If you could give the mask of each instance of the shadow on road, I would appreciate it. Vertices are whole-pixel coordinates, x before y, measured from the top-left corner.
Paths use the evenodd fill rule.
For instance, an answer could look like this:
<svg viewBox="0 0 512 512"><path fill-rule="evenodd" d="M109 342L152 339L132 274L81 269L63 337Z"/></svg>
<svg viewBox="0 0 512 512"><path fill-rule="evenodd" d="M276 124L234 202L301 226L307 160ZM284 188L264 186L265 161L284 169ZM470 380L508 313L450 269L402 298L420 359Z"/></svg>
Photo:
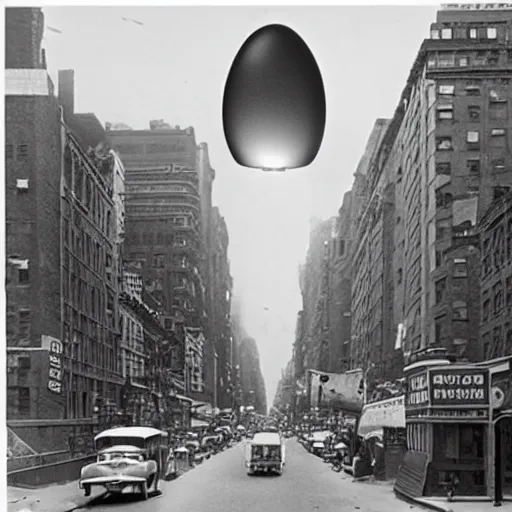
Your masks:
<svg viewBox="0 0 512 512"><path fill-rule="evenodd" d="M89 503L86 508L92 509L96 506L103 505L117 505L119 506L142 501L141 497L138 493L122 494L115 494L107 493L101 496L100 496ZM154 491L148 493L149 499L158 497L162 496L162 490Z"/></svg>

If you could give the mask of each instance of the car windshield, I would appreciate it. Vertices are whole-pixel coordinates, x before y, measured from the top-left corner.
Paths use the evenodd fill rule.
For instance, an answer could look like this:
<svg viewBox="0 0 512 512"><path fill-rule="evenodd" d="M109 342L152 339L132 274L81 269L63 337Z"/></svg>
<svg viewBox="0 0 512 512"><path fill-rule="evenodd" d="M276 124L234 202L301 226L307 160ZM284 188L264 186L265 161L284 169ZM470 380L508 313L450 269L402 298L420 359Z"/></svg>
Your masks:
<svg viewBox="0 0 512 512"><path fill-rule="evenodd" d="M122 459L125 458L137 461L143 461L144 459L143 455L138 453L115 452L108 453L102 454L98 457L100 462L111 461L118 459Z"/></svg>

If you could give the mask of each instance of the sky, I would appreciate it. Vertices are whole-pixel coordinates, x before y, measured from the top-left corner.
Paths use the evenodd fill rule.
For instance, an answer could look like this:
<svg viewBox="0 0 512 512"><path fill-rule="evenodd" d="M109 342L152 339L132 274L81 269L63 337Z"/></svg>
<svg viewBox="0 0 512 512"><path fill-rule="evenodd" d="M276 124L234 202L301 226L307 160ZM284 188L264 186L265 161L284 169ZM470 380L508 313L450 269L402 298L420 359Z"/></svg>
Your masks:
<svg viewBox="0 0 512 512"><path fill-rule="evenodd" d="M101 122L123 122L135 129L148 129L150 119L163 119L172 125L194 126L198 142L208 142L211 165L216 171L213 200L226 220L230 236L229 253L235 295L241 304L243 324L249 335L257 340L267 391L267 402L271 406L281 373L291 356L297 315L302 303L298 281L298 265L305 260L309 237L309 221L311 217L327 218L337 214L344 193L351 188L354 173L376 118L392 116L421 42L428 36L430 23L435 20L436 6L425 7L347 6L309 7L278 6L208 7L45 7L45 46L49 71L56 86L58 69L75 69L75 112L94 112ZM282 23L294 29L306 42L315 56L323 77L327 103L327 119L324 140L316 160L306 168L275 174L237 166L228 149L222 125L222 100L225 81L234 57L245 40L252 32L269 23ZM144 25L122 19L133 19Z"/></svg>

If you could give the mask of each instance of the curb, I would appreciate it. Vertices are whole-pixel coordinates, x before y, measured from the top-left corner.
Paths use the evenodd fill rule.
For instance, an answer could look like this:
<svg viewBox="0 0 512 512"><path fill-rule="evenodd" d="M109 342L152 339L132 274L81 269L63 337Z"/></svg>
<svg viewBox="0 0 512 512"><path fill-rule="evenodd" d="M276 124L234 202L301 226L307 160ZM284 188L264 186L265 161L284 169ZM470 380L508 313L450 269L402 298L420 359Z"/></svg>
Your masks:
<svg viewBox="0 0 512 512"><path fill-rule="evenodd" d="M425 501L420 498L416 498L408 496L394 489L394 491L398 498L410 503L437 511L438 512L453 512L453 509L439 505L435 503Z"/></svg>

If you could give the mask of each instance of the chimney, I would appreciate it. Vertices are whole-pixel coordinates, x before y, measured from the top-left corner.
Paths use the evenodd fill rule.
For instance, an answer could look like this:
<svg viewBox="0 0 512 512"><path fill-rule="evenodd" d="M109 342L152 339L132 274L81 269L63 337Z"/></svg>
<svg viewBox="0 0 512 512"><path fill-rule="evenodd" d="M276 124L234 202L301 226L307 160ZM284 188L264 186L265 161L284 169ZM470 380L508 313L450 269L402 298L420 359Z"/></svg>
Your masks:
<svg viewBox="0 0 512 512"><path fill-rule="evenodd" d="M74 114L74 70L59 70L58 75L58 96L59 104L63 107L64 115L64 119L67 120L71 119Z"/></svg>

